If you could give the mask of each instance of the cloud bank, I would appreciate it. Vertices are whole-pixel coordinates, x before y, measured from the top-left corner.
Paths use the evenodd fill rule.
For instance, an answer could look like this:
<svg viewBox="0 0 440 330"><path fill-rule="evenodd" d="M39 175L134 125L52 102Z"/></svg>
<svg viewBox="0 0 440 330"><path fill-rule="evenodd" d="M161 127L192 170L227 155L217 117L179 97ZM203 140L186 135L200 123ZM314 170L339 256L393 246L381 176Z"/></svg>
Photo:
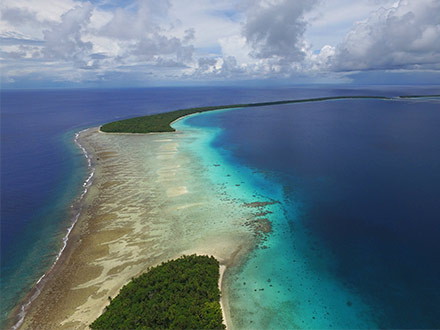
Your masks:
<svg viewBox="0 0 440 330"><path fill-rule="evenodd" d="M388 9L382 8L372 13L366 20L356 23L346 36L341 44L337 46L335 53L331 61L331 68L337 70L344 70L405 69L440 69L440 0L418 0L416 1L400 1Z"/></svg>
<svg viewBox="0 0 440 330"><path fill-rule="evenodd" d="M100 85L151 85L158 82L263 80L284 79L288 81L346 81L351 76L373 71L388 72L428 72L440 76L440 0L360 0L354 3L346 0L222 0L169 0L165 1L133 0L120 3L108 0L90 2L73 0L3 0L1 4L0 37L0 59L3 86L13 85L70 83Z"/></svg>

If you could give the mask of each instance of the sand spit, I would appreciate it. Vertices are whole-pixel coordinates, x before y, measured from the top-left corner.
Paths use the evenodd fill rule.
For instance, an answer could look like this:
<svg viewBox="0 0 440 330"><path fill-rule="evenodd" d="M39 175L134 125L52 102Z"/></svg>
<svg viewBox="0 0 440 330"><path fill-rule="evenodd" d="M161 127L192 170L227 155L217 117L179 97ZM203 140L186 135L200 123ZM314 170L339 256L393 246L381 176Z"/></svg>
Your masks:
<svg viewBox="0 0 440 330"><path fill-rule="evenodd" d="M40 296L32 303L21 329L87 329L89 324L101 314L108 302L108 297L114 297L131 278L144 272L149 267L178 256L193 253L213 255L220 261L222 278L228 276L227 268L235 265L245 253L255 245L254 232L245 224L253 219L252 210L227 199L206 176L203 167L194 155L180 147L192 139L189 133L170 133L147 135L128 135L100 134L96 128L81 133L80 142L87 150L96 169L94 182L85 198L85 205L77 224L72 231L67 247L56 267L48 276L47 283ZM227 297L223 294L222 303L224 314L228 318Z"/></svg>

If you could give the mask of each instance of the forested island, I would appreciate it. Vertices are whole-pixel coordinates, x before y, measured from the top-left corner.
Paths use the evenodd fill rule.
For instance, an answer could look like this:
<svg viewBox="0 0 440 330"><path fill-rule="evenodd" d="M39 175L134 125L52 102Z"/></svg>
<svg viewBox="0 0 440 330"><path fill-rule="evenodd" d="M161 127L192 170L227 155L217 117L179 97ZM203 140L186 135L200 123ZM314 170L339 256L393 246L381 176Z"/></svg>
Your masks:
<svg viewBox="0 0 440 330"><path fill-rule="evenodd" d="M223 109L251 107L257 107L297 103L324 101L346 99L356 99L360 98L369 99L392 99L385 96L336 96L334 97L327 97L279 101L255 103L212 106L183 109L169 112L150 115L137 117L113 122L102 125L99 129L103 132L114 133L141 133L164 132L173 132L176 130L170 126L172 122L180 118L191 114Z"/></svg>
<svg viewBox="0 0 440 330"><path fill-rule="evenodd" d="M150 269L145 273L134 279L122 288L117 296L112 300L109 296L110 303L103 314L90 325L91 329L204 329L225 329L222 318L220 303L220 291L218 287L219 275L219 262L213 257L191 255L163 263Z"/></svg>
<svg viewBox="0 0 440 330"><path fill-rule="evenodd" d="M348 99L374 99L391 100L396 98L384 96L334 96L332 97L326 97L290 100L242 104L223 105L191 108L172 111L168 112L126 119L112 122L103 125L99 128L102 132L113 133L142 133L165 132L173 132L176 130L170 126L172 122L182 117L196 113L224 109L251 107L260 107L264 106L311 102ZM435 97L440 97L440 95L408 95L406 96L398 96L398 98L403 99Z"/></svg>
<svg viewBox="0 0 440 330"><path fill-rule="evenodd" d="M435 98L440 97L440 94L436 95L438 94L433 94L431 95L411 95L399 96L399 98L428 98L434 97Z"/></svg>

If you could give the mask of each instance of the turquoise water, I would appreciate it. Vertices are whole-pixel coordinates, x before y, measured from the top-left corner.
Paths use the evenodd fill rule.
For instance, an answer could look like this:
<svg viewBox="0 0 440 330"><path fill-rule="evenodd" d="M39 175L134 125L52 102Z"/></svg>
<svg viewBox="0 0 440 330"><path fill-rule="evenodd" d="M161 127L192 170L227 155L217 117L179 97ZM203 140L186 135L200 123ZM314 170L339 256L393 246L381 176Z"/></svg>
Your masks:
<svg viewBox="0 0 440 330"><path fill-rule="evenodd" d="M198 155L207 170L210 181L222 187L229 198L239 203L251 203L257 201L276 201L281 203L267 206L264 209L273 213L267 216L272 223L272 233L269 239L254 250L245 264L229 276L228 292L234 329L248 328L275 329L302 328L377 328L372 316L372 311L361 299L329 275L321 271L329 266L326 257L313 254L309 247L312 243L310 236L300 223L295 228L295 242L291 241L292 224L287 219L299 219L298 213L302 203L289 197L282 182L277 182L277 179L235 162L231 164L228 160L232 157L230 150L223 148L213 148L213 143L223 132L219 127L201 127L194 123L213 123L209 120L214 116L227 116L232 110L219 110L214 113L204 113L182 119L172 126L176 129L196 133L198 138L191 144L183 147L188 148ZM346 303L358 306L353 308Z"/></svg>
<svg viewBox="0 0 440 330"><path fill-rule="evenodd" d="M437 308L439 303L440 271L438 263L440 247L438 239L440 232L438 195L440 159L440 117L438 99L393 101L361 100L323 102L298 105L210 112L186 118L176 123L175 128L195 131L202 138L188 146L205 164L211 180L222 186L230 197L240 203L272 200L281 202L267 207L272 213L267 216L272 223L272 233L253 252L245 263L228 275L228 291L233 327L238 329L335 328L436 328L440 323Z"/></svg>

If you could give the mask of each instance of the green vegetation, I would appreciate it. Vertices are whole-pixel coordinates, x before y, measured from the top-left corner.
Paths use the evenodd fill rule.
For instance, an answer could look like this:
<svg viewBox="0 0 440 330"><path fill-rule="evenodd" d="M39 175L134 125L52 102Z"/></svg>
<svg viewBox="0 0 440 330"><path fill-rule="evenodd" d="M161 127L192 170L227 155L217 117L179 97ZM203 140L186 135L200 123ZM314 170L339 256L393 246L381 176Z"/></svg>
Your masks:
<svg viewBox="0 0 440 330"><path fill-rule="evenodd" d="M440 95L408 95L404 96L399 96L399 98L425 98L440 97Z"/></svg>
<svg viewBox="0 0 440 330"><path fill-rule="evenodd" d="M219 263L214 257L190 255L182 257L176 260L169 261L151 269L123 287L117 297L112 300L104 313L89 326L93 329L225 329L222 319L222 314L219 302L220 292L218 288L219 272Z"/></svg>
<svg viewBox="0 0 440 330"><path fill-rule="evenodd" d="M281 101L257 103L225 105L204 107L183 109L170 112L132 118L113 122L102 125L100 129L102 132L121 133L140 133L163 132L172 132L176 130L169 125L174 121L184 116L196 113L222 109L240 108L249 107L257 107L273 105L277 105L297 103L322 101L346 99L368 98L375 99L391 99L383 96L338 96L334 97L328 97Z"/></svg>

